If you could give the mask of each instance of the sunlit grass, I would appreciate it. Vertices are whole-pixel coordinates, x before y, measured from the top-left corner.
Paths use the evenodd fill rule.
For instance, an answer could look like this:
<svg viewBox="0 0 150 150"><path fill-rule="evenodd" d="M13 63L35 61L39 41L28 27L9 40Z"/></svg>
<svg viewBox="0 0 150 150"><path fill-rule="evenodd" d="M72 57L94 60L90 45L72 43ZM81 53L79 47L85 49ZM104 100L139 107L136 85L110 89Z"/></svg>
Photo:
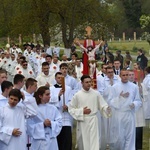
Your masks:
<svg viewBox="0 0 150 150"><path fill-rule="evenodd" d="M150 47L149 43L146 41L132 41L128 42L130 41L120 42L117 41L113 42L108 42L109 48L110 46L112 50L118 49L122 51L124 54L126 50L127 52L127 50L130 51L131 54L133 54L137 55L136 51L132 50L135 48L140 49L140 48L142 49L147 53L149 53Z"/></svg>

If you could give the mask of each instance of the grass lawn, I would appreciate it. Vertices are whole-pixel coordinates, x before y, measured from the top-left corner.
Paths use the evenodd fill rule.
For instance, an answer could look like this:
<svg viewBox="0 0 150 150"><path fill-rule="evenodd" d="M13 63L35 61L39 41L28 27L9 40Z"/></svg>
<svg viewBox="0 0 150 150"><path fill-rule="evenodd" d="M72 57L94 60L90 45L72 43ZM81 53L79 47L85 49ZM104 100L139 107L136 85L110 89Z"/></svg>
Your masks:
<svg viewBox="0 0 150 150"><path fill-rule="evenodd" d="M129 51L131 55L132 57L132 55L137 56L137 50L141 48L145 51L147 56L150 56L149 54L150 48L150 46L148 42L146 41L135 41L137 42L132 41L128 42L130 41L120 42L116 41L112 42L108 42L108 45L111 52L113 52L114 55L117 50L121 50L122 54L125 54L126 51ZM80 58L82 57L82 54L79 47L77 47L77 52ZM61 49L60 55L62 56L64 50Z"/></svg>
<svg viewBox="0 0 150 150"><path fill-rule="evenodd" d="M128 51L126 50L131 51L129 52L133 55L137 55L136 50L141 48L147 53L149 53L150 47L149 43L146 41L135 41L137 42L133 41L128 42L130 41L121 42L115 41L113 42L108 42L108 44L110 48L110 49L114 51L115 50L121 50L123 54L124 53L126 52L124 51Z"/></svg>

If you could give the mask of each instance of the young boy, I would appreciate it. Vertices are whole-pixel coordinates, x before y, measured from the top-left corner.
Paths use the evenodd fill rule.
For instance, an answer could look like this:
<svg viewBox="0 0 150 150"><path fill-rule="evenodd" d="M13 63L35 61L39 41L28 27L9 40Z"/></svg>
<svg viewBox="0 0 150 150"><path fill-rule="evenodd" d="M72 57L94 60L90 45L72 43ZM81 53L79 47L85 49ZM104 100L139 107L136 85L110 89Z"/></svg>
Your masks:
<svg viewBox="0 0 150 150"><path fill-rule="evenodd" d="M8 102L8 97L9 93L12 89L13 88L13 84L9 81L3 81L1 85L2 94L1 92L0 97L0 107L4 107Z"/></svg>
<svg viewBox="0 0 150 150"><path fill-rule="evenodd" d="M9 94L9 97L8 104L0 109L0 149L3 150L22 150L26 150L26 145L27 141L26 140L27 138L26 134L25 117L28 117L36 115L36 113L37 113L35 108L32 104L32 107L30 103L28 100L24 100L22 101L23 105L17 105L19 102L23 97L21 92L17 89L12 89ZM28 108L30 111L30 113L28 113ZM32 109L32 114L31 112Z"/></svg>

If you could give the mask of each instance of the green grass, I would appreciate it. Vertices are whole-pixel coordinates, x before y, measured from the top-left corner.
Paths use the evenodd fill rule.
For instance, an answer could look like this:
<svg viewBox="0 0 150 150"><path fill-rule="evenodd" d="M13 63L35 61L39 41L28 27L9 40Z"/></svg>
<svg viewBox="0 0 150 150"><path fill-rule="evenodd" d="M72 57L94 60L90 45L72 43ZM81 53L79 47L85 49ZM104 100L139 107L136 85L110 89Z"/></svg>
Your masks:
<svg viewBox="0 0 150 150"><path fill-rule="evenodd" d="M137 49L143 48L142 49L147 53L149 53L150 47L149 43L146 41L135 41L137 42L133 41L128 42L130 41L121 42L116 41L112 42L108 42L108 44L111 50L113 51L117 50L121 50L123 54L124 53L127 51L131 51L129 52L133 55L137 55Z"/></svg>
<svg viewBox="0 0 150 150"><path fill-rule="evenodd" d="M146 124L146 125L143 129L143 150L150 150L150 120L148 121L147 119Z"/></svg>

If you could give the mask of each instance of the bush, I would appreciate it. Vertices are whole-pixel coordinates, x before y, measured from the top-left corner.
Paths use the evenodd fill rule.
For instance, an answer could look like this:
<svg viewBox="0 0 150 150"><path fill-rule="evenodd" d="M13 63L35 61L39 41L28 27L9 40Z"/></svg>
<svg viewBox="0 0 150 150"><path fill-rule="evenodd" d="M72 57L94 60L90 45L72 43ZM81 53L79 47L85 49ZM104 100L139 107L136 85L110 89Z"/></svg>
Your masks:
<svg viewBox="0 0 150 150"><path fill-rule="evenodd" d="M134 52L137 52L139 48L135 46L132 48L133 53Z"/></svg>

